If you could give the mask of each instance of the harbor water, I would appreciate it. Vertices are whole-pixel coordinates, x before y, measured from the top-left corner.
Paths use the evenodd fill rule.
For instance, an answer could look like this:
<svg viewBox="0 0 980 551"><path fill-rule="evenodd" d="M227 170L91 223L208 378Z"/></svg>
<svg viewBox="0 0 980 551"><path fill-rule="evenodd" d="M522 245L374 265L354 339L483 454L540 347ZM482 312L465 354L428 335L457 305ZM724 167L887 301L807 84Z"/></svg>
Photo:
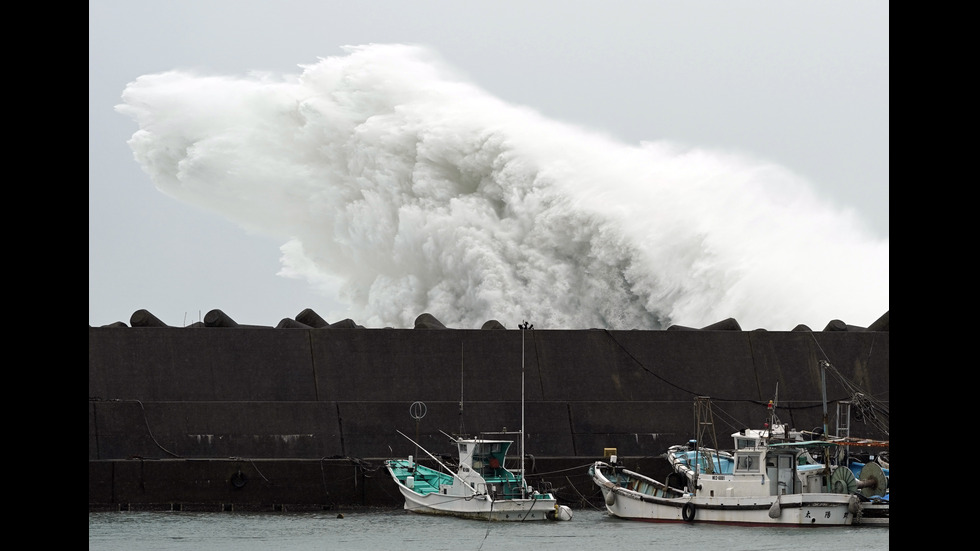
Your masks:
<svg viewBox="0 0 980 551"><path fill-rule="evenodd" d="M566 522L495 523L415 514L397 508L303 513L193 512L171 511L89 512L89 551L287 551L356 550L447 551L532 549L536 550L611 549L622 551L665 548L714 549L756 551L770 550L817 551L852 549L866 551L883 550L889 548L889 528L870 526L832 527L776 527L758 528L687 524L657 524L622 520L610 516L604 511L575 508L573 520Z"/></svg>

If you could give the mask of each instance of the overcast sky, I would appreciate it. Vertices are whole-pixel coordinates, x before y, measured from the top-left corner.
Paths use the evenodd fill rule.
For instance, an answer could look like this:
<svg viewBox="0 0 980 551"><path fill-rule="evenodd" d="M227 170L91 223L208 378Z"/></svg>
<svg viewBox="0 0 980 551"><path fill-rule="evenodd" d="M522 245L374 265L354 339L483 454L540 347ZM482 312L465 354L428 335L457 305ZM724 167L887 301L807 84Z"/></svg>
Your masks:
<svg viewBox="0 0 980 551"><path fill-rule="evenodd" d="M856 216L873 239L889 239L889 3L885 1L591 1L446 1L176 0L170 2L89 0L89 325L98 326L129 321L135 310L146 309L171 326L189 325L217 307L241 324L272 326L310 307L331 323L347 317L341 299L313 288L306 280L280 276L283 238L248 230L219 214L162 193L136 160L128 141L139 128L134 119L116 111L127 85L142 76L180 69L202 74L240 76L255 71L297 75L321 58L347 55L344 45L419 44L436 51L458 76L508 105L527 107L546 119L590 130L628 145L659 141L735 154L776 164L804 179L822 201ZM883 306L844 322L865 327L888 310Z"/></svg>

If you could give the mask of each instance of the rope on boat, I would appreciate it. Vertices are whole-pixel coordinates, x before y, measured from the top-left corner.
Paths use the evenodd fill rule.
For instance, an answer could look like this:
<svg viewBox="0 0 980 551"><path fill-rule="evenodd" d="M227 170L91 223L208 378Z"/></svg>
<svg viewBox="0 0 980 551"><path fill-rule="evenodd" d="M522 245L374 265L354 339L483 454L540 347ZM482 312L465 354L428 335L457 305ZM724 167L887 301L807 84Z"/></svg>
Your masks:
<svg viewBox="0 0 980 551"><path fill-rule="evenodd" d="M490 512L488 516L488 523L484 538L481 541L480 545L477 549L482 549L484 543L489 535L492 520L492 516L493 506L494 500L491 499L490 506Z"/></svg>
<svg viewBox="0 0 980 551"><path fill-rule="evenodd" d="M538 473L533 474L534 477L539 478L560 473L571 471L578 471L582 469L586 469L592 465L592 463L588 463L583 465L553 471Z"/></svg>
<svg viewBox="0 0 980 551"><path fill-rule="evenodd" d="M881 401L871 396L861 388L845 377L839 371L829 360L828 356L821 346L815 335L811 332L811 337L825 359L827 372L831 373L837 380L851 395L850 399L856 407L856 415L859 420L872 424L887 436L889 432L888 421L889 412L887 406ZM868 356L870 360L871 352L869 348ZM879 414L886 419L879 419ZM872 348L874 343L873 339Z"/></svg>
<svg viewBox="0 0 980 551"><path fill-rule="evenodd" d="M587 505L591 507L597 511L603 511L591 503L575 486L570 480L567 476L565 477L569 484L575 491L579 495L581 504Z"/></svg>

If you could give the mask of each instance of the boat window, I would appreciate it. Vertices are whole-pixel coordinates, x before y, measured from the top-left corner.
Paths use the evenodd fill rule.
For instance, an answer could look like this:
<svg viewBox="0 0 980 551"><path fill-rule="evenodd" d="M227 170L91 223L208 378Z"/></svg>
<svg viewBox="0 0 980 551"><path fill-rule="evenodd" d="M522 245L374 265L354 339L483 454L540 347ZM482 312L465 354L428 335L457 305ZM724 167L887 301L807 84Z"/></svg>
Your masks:
<svg viewBox="0 0 980 551"><path fill-rule="evenodd" d="M737 460L736 471L745 472L760 472L760 454L740 454Z"/></svg>

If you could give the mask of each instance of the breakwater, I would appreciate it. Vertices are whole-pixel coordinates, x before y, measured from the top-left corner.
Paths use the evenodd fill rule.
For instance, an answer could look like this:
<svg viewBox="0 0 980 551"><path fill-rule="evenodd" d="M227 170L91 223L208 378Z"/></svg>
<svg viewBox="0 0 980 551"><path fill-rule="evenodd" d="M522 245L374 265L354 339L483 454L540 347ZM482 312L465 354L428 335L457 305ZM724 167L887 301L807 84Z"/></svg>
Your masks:
<svg viewBox="0 0 980 551"><path fill-rule="evenodd" d="M835 320L819 332L801 326L792 331L741 330L733 319L700 329L678 327L660 331L509 329L490 321L481 329L450 329L424 313L412 329L363 328L348 320L329 325L309 310L274 327L242 326L217 309L192 327L167 327L146 311L135 312L128 325L89 327L89 508L261 509L327 509L346 506L399 506L402 500L381 464L384 458L425 455L398 432L413 436L425 450L451 457L456 453L445 434L518 430L524 421L526 462L531 483L556 487L560 498L573 505L601 500L583 467L614 447L626 465L663 478L668 472L660 453L695 436L693 397L711 396L714 406L714 426L721 447L729 447L733 430L761 427L769 400L777 397L777 415L793 428L808 429L823 425L823 379L831 418L838 403L853 399L853 389L821 368L821 360L829 362L841 376L887 406L889 383L887 314L866 329ZM887 439L887 434L852 419L849 427L854 436ZM424 402L426 415L418 420L409 414L412 402Z"/></svg>

